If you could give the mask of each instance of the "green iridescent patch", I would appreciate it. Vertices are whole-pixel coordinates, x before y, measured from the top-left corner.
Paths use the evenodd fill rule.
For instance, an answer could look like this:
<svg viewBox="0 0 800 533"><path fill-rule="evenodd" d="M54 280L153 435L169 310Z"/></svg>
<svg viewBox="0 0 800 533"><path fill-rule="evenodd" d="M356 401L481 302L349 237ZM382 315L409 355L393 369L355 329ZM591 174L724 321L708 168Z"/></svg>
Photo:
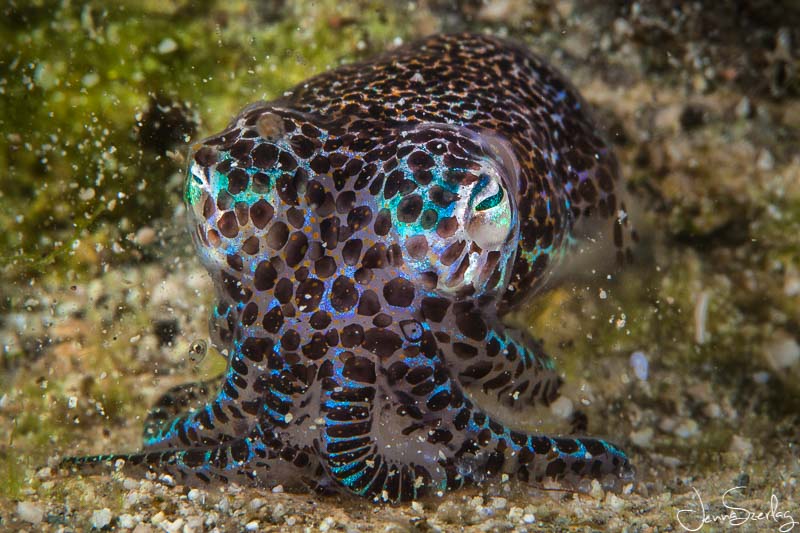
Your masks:
<svg viewBox="0 0 800 533"><path fill-rule="evenodd" d="M479 203L475 208L476 211L484 211L499 205L503 198L504 193L502 188L499 188L497 193L491 196L486 198Z"/></svg>
<svg viewBox="0 0 800 533"><path fill-rule="evenodd" d="M191 175L191 171L189 171L189 176L186 182L184 193L184 200L187 205L192 206L196 204L201 196L202 192L200 187L197 182L198 180Z"/></svg>

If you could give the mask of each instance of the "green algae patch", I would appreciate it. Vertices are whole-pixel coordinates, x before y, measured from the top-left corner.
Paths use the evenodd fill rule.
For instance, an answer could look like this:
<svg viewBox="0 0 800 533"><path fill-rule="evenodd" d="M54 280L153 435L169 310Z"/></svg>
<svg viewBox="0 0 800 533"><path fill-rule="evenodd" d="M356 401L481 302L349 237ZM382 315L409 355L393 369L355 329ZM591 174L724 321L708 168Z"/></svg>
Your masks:
<svg viewBox="0 0 800 533"><path fill-rule="evenodd" d="M25 473L23 463L12 448L15 430L12 426L7 434L8 443L0 446L0 497L11 499L19 497L22 489L25 485Z"/></svg>
<svg viewBox="0 0 800 533"><path fill-rule="evenodd" d="M71 271L84 279L106 264L119 264L141 257L127 235L157 219L169 219L180 200L187 142L223 127L242 107L257 100L275 98L293 84L345 61L371 54L412 33L412 21L406 7L372 1L341 5L337 1L296 2L277 12L249 2L206 1L193 3L169 0L164 2L117 2L112 4L41 2L6 8L0 22L0 62L6 70L0 88L4 103L0 108L0 169L4 170L0 201L0 266L7 280L54 270Z"/></svg>

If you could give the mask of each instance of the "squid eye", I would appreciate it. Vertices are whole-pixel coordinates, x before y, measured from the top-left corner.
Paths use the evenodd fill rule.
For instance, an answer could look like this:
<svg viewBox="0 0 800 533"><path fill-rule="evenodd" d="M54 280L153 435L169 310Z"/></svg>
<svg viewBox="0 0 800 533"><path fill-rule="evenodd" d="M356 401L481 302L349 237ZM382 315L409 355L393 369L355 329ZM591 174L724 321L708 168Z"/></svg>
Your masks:
<svg viewBox="0 0 800 533"><path fill-rule="evenodd" d="M503 202L505 193L503 187L498 184L496 180L492 180L487 174L480 174L479 180L474 189L472 197L473 209L476 212L486 211L499 205Z"/></svg>
<svg viewBox="0 0 800 533"><path fill-rule="evenodd" d="M484 211L490 209L499 205L503 198L504 192L502 188L498 188L498 191L493 195L483 199L482 201L475 206L475 211Z"/></svg>
<svg viewBox="0 0 800 533"><path fill-rule="evenodd" d="M484 174L479 177L480 181L476 184L473 194L473 207L466 226L470 238L480 247L485 250L498 250L506 240L511 229L513 218L510 201L502 185L496 180Z"/></svg>

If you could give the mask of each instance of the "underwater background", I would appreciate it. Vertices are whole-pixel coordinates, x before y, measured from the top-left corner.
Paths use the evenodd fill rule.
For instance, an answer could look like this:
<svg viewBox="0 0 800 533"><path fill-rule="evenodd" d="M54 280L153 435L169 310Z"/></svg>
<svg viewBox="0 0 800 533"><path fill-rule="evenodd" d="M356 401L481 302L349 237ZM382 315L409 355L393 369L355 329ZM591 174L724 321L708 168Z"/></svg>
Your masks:
<svg viewBox="0 0 800 533"><path fill-rule="evenodd" d="M800 69L800 4L787 0L609 2L494 0L393 2L156 0L95 2L5 1L0 9L0 521L0 530L116 529L137 531L280 530L295 528L334 530L682 530L677 511L697 508L697 494L719 514L724 491L741 508L767 512L774 494L781 510L800 520ZM519 420L531 430L564 421L580 410L588 416L588 434L607 437L628 451L638 469L638 484L627 493L574 495L494 482L410 505L380 506L346 497L319 497L241 489L199 491L119 477L82 478L58 475L53 468L64 455L138 449L146 410L171 386L220 373L225 361L211 348L202 355L213 288L192 250L181 199L188 143L220 130L246 103L272 99L313 74L370 56L424 35L464 30L493 33L522 42L562 71L587 99L616 152L632 197L640 239L633 266L607 277L603 266L586 265L535 300L514 319L543 341L566 377L565 398L553 406L550 421ZM751 521L744 527L777 529L782 521Z"/></svg>

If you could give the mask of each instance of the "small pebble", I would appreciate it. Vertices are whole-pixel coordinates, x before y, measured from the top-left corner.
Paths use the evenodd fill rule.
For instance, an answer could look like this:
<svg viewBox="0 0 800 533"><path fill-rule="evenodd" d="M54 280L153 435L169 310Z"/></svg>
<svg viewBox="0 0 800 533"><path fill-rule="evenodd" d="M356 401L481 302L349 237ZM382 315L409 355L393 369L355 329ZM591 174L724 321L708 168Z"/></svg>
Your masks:
<svg viewBox="0 0 800 533"><path fill-rule="evenodd" d="M710 295L709 291L705 290L699 293L696 298L694 312L695 336L695 342L698 344L704 344L708 339L706 327Z"/></svg>
<svg viewBox="0 0 800 533"><path fill-rule="evenodd" d="M96 529L102 529L110 524L112 516L110 509L104 508L99 510L95 510L92 514L91 521L92 527Z"/></svg>
<svg viewBox="0 0 800 533"><path fill-rule="evenodd" d="M133 515L129 514L123 514L118 517L117 522L120 528L130 529L134 528L136 523Z"/></svg>
<svg viewBox="0 0 800 533"><path fill-rule="evenodd" d="M507 505L507 500L506 498L498 497L495 497L491 498L490 503L491 507L498 510L505 509Z"/></svg>
<svg viewBox="0 0 800 533"><path fill-rule="evenodd" d="M764 149L760 152L758 157L756 163L758 169L764 171L770 171L774 169L775 160L772 154L769 150Z"/></svg>
<svg viewBox="0 0 800 533"><path fill-rule="evenodd" d="M159 482L168 486L175 486L176 482L175 484L174 478L171 475L167 474L162 474L157 477Z"/></svg>
<svg viewBox="0 0 800 533"><path fill-rule="evenodd" d="M508 517L509 521L519 522L521 521L524 513L523 509L519 507L514 506L509 510Z"/></svg>
<svg viewBox="0 0 800 533"><path fill-rule="evenodd" d="M642 448L650 448L654 434L654 430L650 427L646 427L642 429L631 433L630 438L631 442L635 445Z"/></svg>
<svg viewBox="0 0 800 533"><path fill-rule="evenodd" d="M736 116L740 119L746 119L752 117L752 105L750 99L746 96L740 100L735 109Z"/></svg>
<svg viewBox="0 0 800 533"><path fill-rule="evenodd" d="M230 509L231 505L230 499L227 497L223 497L216 503L216 509L222 513L228 513Z"/></svg>
<svg viewBox="0 0 800 533"><path fill-rule="evenodd" d="M43 519L44 513L43 509L36 503L23 501L23 502L18 502L16 512L19 518L24 521L36 525L41 523Z"/></svg>
<svg viewBox="0 0 800 533"><path fill-rule="evenodd" d="M160 527L169 533L182 533L185 522L183 518L178 518L173 521L166 520L161 523Z"/></svg>
<svg viewBox="0 0 800 533"><path fill-rule="evenodd" d="M178 46L174 40L170 38L164 38L159 44L157 49L160 54L168 54L173 52L177 50Z"/></svg>
<svg viewBox="0 0 800 533"><path fill-rule="evenodd" d="M708 417L714 419L719 419L722 415L722 410L719 404L715 403L711 403L706 405L703 409L703 413Z"/></svg>
<svg viewBox="0 0 800 533"><path fill-rule="evenodd" d="M144 226L137 231L134 238L135 243L141 246L147 246L155 242L156 238L156 232L153 228L148 226Z"/></svg>
<svg viewBox="0 0 800 533"><path fill-rule="evenodd" d="M446 523L453 524L458 523L461 519L461 508L452 501L447 501L438 506L436 513L436 519Z"/></svg>
<svg viewBox="0 0 800 533"><path fill-rule="evenodd" d="M498 23L506 23L518 14L521 8L521 3L517 0L498 0L489 2L482 2L483 5L477 14L477 19L483 22Z"/></svg>
<svg viewBox="0 0 800 533"><path fill-rule="evenodd" d="M95 189L91 188L82 188L79 192L78 196L80 200L84 201L88 201L94 198L96 193ZM94 78L88 78L88 75L83 77L83 82L85 86L90 87L94 85L100 79L95 76ZM94 81L94 83L91 82Z"/></svg>
<svg viewBox="0 0 800 533"><path fill-rule="evenodd" d="M800 274L795 268L788 267L784 277L784 294L789 297L800 295ZM2 407L2 400L0 397L0 407Z"/></svg>
<svg viewBox="0 0 800 533"><path fill-rule="evenodd" d="M166 519L166 517L163 511L160 511L157 513L150 519L150 523L157 526L163 523Z"/></svg>
<svg viewBox="0 0 800 533"><path fill-rule="evenodd" d="M574 406L572 400L571 400L565 396L561 396L553 402L550 406L551 413L560 419L564 420L569 418L574 413Z"/></svg>
<svg viewBox="0 0 800 533"><path fill-rule="evenodd" d="M623 508L625 503L623 499L619 498L616 494L610 492L607 493L605 502L612 510L616 512L620 512Z"/></svg>
<svg viewBox="0 0 800 533"><path fill-rule="evenodd" d="M672 433L678 425L678 421L675 419L667 416L663 418L658 422L658 428L662 431L666 433Z"/></svg>
<svg viewBox="0 0 800 533"><path fill-rule="evenodd" d="M592 479L589 494L594 498L599 500L603 497L604 491L600 482L596 479Z"/></svg>
<svg viewBox="0 0 800 533"><path fill-rule="evenodd" d="M94 87L100 80L100 76L95 72L90 72L81 77L81 82L84 87L88 89ZM82 189L79 193L79 198L85 201L94 198L95 190L90 188L88 189Z"/></svg>
<svg viewBox="0 0 800 533"><path fill-rule="evenodd" d="M279 502L273 506L272 512L271 516L272 516L273 521L277 522L286 514L286 510L284 505Z"/></svg>
<svg viewBox="0 0 800 533"><path fill-rule="evenodd" d="M696 421L692 419L688 419L681 422L674 430L674 434L682 438L689 438L695 435L699 432L699 427Z"/></svg>
<svg viewBox="0 0 800 533"><path fill-rule="evenodd" d="M260 498L255 498L249 502L249 507L252 511L256 511L265 505L266 501L264 499Z"/></svg>
<svg viewBox="0 0 800 533"><path fill-rule="evenodd" d="M800 345L795 338L783 330L779 330L774 333L772 338L767 344L764 349L767 360L772 368L777 371L785 370L794 366L800 362Z"/></svg>
<svg viewBox="0 0 800 533"><path fill-rule="evenodd" d="M634 30L630 23L625 19L620 17L614 20L612 27L615 37L621 40L627 39L634 34Z"/></svg>
<svg viewBox="0 0 800 533"><path fill-rule="evenodd" d="M762 385L766 384L770 379L770 373L765 371L761 371L753 374L752 378L755 383Z"/></svg>
<svg viewBox="0 0 800 533"><path fill-rule="evenodd" d="M186 517L186 522L183 531L184 533L193 532L205 531L208 529L203 527L204 522L204 518L199 515L190 515Z"/></svg>
<svg viewBox="0 0 800 533"><path fill-rule="evenodd" d="M245 526L245 530L248 531L258 531L259 529L259 522L256 520L255 520L248 522Z"/></svg>
<svg viewBox="0 0 800 533"><path fill-rule="evenodd" d="M634 351L631 355L629 359L630 364L634 372L634 375L641 381L647 381L649 374L649 362L646 354L641 351Z"/></svg>
<svg viewBox="0 0 800 533"><path fill-rule="evenodd" d="M321 522L319 526L319 530L323 532L326 532L330 530L334 527L336 523L334 519L331 517L327 517Z"/></svg>

